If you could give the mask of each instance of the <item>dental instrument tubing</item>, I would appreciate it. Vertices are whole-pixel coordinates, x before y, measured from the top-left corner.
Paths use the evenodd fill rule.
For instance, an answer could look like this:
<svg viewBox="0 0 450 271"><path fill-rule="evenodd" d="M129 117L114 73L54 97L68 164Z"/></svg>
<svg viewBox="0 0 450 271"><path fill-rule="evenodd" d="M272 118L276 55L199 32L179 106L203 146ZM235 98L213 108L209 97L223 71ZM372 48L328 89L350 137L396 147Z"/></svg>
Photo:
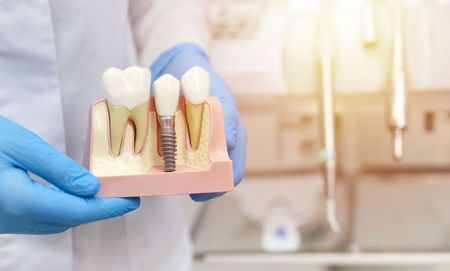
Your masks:
<svg viewBox="0 0 450 271"><path fill-rule="evenodd" d="M406 113L407 101L406 79L404 67L404 54L402 28L401 25L402 21L401 6L397 1L392 2L393 12L393 36L392 62L391 85L389 96L389 127L393 134L393 157L398 160L403 157L403 151L404 147L403 142L403 134L407 127Z"/></svg>
<svg viewBox="0 0 450 271"><path fill-rule="evenodd" d="M339 231L339 226L336 219L335 202L336 163L335 156L335 144L334 121L333 89L332 84L332 64L328 39L324 38L322 41L321 64L322 80L322 96L321 94L323 127L324 161L325 192L327 219L331 227L334 232Z"/></svg>
<svg viewBox="0 0 450 271"><path fill-rule="evenodd" d="M328 199L334 199L334 183L335 167L336 167L335 154L334 121L333 91L332 86L331 60L328 52L326 54L322 56L321 65L322 63L322 101L323 119L323 123L325 166L325 175L327 180L326 197Z"/></svg>
<svg viewBox="0 0 450 271"><path fill-rule="evenodd" d="M338 232L340 228L336 219L335 200L336 164L335 145L334 116L333 91L332 60L330 31L328 21L331 17L330 12L331 1L322 1L322 11L320 23L319 46L319 54L322 84L321 102L323 133L323 148L325 187L326 206L327 220L333 232Z"/></svg>

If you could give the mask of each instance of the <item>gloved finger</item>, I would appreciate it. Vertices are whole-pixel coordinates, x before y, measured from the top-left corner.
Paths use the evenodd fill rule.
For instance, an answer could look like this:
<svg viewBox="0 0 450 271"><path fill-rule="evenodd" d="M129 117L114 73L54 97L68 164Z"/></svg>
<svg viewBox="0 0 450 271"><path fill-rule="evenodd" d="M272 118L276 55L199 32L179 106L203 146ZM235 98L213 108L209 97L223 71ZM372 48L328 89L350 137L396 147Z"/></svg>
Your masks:
<svg viewBox="0 0 450 271"><path fill-rule="evenodd" d="M26 230L22 232L17 232L20 233L26 234L41 235L58 234L64 232L68 230L70 228L64 227L52 227L52 228L34 229L36 228Z"/></svg>
<svg viewBox="0 0 450 271"><path fill-rule="evenodd" d="M33 223L29 223L24 227L18 227L2 233L26 234L41 235L54 234L61 233L69 229L68 227L60 226L49 226L46 224Z"/></svg>
<svg viewBox="0 0 450 271"><path fill-rule="evenodd" d="M63 192L51 191L57 195L47 200L41 201L36 210L35 215L40 221L47 222L57 222L63 225L70 227L105 219L111 218L123 215L128 212L135 210L140 206L140 198L81 198ZM55 202L61 202L60 206L55 206ZM48 211L44 212L41 211L48 208Z"/></svg>
<svg viewBox="0 0 450 271"><path fill-rule="evenodd" d="M66 231L70 226L54 222L49 222L41 221L30 216L26 216L20 215L17 211L18 207L14 212L13 208L9 207L3 208L5 206L0 206L0 215L3 219L3 221L0 220L0 233L31 234L35 235L60 233ZM14 202L13 205L16 206L21 203Z"/></svg>
<svg viewBox="0 0 450 271"><path fill-rule="evenodd" d="M64 232L68 230L68 228L65 229L57 230L42 231L34 233L30 233L30 234L37 235L46 235L59 234Z"/></svg>
<svg viewBox="0 0 450 271"><path fill-rule="evenodd" d="M218 192L216 193L207 193L195 194L191 194L190 197L193 201L198 202L202 202L207 201L214 198L222 196L226 193L222 192Z"/></svg>
<svg viewBox="0 0 450 271"><path fill-rule="evenodd" d="M84 198L69 194L61 190L59 191L51 189L40 183L29 180L27 175L24 171L17 169L9 169L2 172L2 185L0 192L1 205L5 207L9 213L17 217L33 217L35 222L43 224L47 223L52 226L56 224L69 227L122 215L139 207L140 202L138 198Z"/></svg>
<svg viewBox="0 0 450 271"><path fill-rule="evenodd" d="M221 103L222 107L226 135L226 139L227 147L229 151L235 148L237 138L237 133L239 117L235 99L230 89L222 79L215 73L211 75L211 95L218 97Z"/></svg>
<svg viewBox="0 0 450 271"><path fill-rule="evenodd" d="M14 166L30 171L69 193L81 196L93 196L98 192L99 184L97 179L86 169L44 141L35 134L19 125L4 118L0 117L0 124L8 129L9 136L0 137L0 141L2 145L0 149L0 156L8 161Z"/></svg>
<svg viewBox="0 0 450 271"><path fill-rule="evenodd" d="M245 171L246 156L247 150L246 148L247 144L247 136L245 128L241 120L239 120L237 138L236 142L236 146L233 150L229 151L229 156L232 161L233 165L233 171L234 185L237 186L241 182L244 177Z"/></svg>
<svg viewBox="0 0 450 271"><path fill-rule="evenodd" d="M54 208L49 216L40 212L38 215L43 219L51 221L61 221L62 224L68 227L73 227L92 222L121 216L138 208L140 204L140 198L87 198L85 203L78 202L73 204L68 208ZM79 206L82 209L78 209Z"/></svg>
<svg viewBox="0 0 450 271"><path fill-rule="evenodd" d="M233 173L234 185L236 186L240 183L244 176L245 171L246 153L247 137L245 129L243 123L239 120L238 130L236 144L235 148L229 152L229 156L232 161L233 165ZM199 202L206 201L221 196L226 193L220 192L218 193L213 193L191 194L190 196L193 201Z"/></svg>

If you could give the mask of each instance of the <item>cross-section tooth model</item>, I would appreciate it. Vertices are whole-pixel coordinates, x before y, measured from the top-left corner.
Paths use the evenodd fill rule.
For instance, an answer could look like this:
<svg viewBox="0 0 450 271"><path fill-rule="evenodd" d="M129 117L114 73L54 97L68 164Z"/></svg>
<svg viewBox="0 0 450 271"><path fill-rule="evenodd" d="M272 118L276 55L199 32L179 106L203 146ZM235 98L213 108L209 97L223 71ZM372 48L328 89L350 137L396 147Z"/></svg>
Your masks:
<svg viewBox="0 0 450 271"><path fill-rule="evenodd" d="M202 119L204 103L205 99L209 96L210 84L210 77L207 71L206 71L200 67L196 66L187 71L181 78L181 82L186 100L185 99L186 107L186 114L191 146L193 150L197 150L200 139Z"/></svg>
<svg viewBox="0 0 450 271"><path fill-rule="evenodd" d="M183 116L184 106L179 102L181 81L167 73L153 82L154 97L150 96L151 74L147 68L131 67L124 70L113 68L106 69L102 79L106 98L95 101L90 109L87 143L85 157L85 166L98 178L100 185L97 197L132 197L224 192L233 190L234 186L232 163L228 156L223 112L219 97L208 97L209 87L209 74L200 68L192 68L185 76L185 89L188 96L187 107L191 106L195 109L189 113L190 119L199 122L188 127L187 118ZM192 151L188 135L189 129L197 141L193 144L197 151Z"/></svg>
<svg viewBox="0 0 450 271"><path fill-rule="evenodd" d="M175 121L175 114L178 104L180 88L180 84L178 80L170 74L165 74L154 82L155 104L159 122L161 127L160 134L160 140L162 148L162 152L164 161L164 171L169 172L174 171L176 167L176 144Z"/></svg>
<svg viewBox="0 0 450 271"><path fill-rule="evenodd" d="M146 138L148 126L148 104L150 93L150 87L151 75L149 70L145 68L141 68L134 66L123 70L115 68L110 68L105 71L103 75L103 82L109 115L110 141L111 153L116 156L120 155L121 148L123 140L125 128L129 120L133 122L135 130L134 150L137 154L141 152Z"/></svg>

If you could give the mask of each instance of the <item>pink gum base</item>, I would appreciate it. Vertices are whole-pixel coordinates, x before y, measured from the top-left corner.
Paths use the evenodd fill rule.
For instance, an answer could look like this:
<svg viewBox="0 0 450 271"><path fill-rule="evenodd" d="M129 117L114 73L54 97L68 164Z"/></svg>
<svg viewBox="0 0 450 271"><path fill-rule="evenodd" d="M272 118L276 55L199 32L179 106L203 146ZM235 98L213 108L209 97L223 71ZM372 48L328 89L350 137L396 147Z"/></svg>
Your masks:
<svg viewBox="0 0 450 271"><path fill-rule="evenodd" d="M217 97L208 97L205 104L210 107L211 125L209 148L210 168L206 170L177 165L176 171L167 173L163 171L163 166L154 166L143 175L115 176L98 176L100 184L100 189L96 196L103 197L123 197L146 196L167 195L199 193L222 192L231 191L234 187L233 180L232 163L228 156L226 144L223 115L220 102ZM92 112L90 112L89 117L88 140L85 153L85 161L86 167L90 169L92 148L91 144L92 140L91 128L92 124ZM152 96L149 102L149 112L155 111L154 99ZM179 109L184 112L184 97L180 96ZM102 99L93 103L93 105L106 101ZM186 129L186 137L188 141L188 134ZM187 142L186 147L191 145Z"/></svg>

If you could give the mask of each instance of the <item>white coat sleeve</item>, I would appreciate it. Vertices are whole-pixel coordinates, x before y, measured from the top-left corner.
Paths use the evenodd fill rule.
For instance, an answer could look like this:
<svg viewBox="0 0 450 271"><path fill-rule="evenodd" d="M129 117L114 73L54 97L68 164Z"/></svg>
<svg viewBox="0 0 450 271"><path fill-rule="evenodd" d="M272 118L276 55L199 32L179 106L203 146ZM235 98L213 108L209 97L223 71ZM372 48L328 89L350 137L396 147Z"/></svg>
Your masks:
<svg viewBox="0 0 450 271"><path fill-rule="evenodd" d="M210 34L207 13L207 0L132 0L130 3L130 8L129 12L135 40L139 63L141 66L149 66L164 51L180 43L195 43L207 51L210 39Z"/></svg>

